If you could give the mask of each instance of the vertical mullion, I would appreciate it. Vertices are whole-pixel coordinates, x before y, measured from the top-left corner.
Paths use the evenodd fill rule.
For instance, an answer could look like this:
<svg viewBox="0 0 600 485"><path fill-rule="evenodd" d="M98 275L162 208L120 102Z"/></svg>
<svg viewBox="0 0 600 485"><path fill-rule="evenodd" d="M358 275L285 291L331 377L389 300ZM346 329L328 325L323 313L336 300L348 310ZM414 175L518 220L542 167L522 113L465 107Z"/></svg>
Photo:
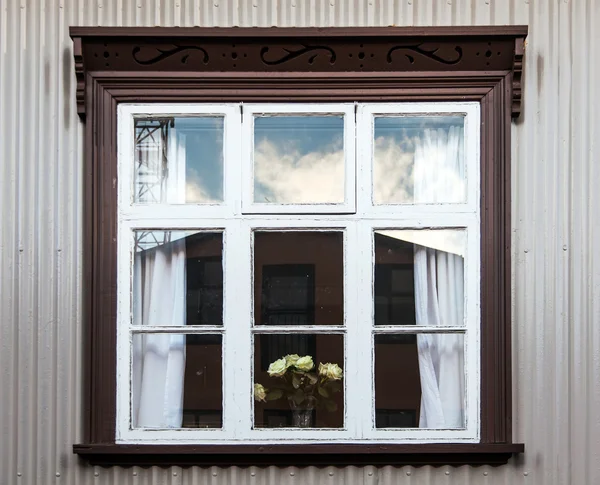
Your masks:
<svg viewBox="0 0 600 485"><path fill-rule="evenodd" d="M133 116L128 107L122 105L118 107L117 120L117 172L119 176L119 183L117 187L117 288L116 355L117 359L116 366L117 381L116 390L116 407L115 440L120 439L132 426L132 402L131 398L132 368L132 358L131 335L130 331L132 310L131 306L133 286L132 276L133 272L133 256L134 252L133 237L129 224L122 221L120 216L125 208L130 206L133 199L133 173L135 160L133 139L135 138Z"/></svg>
<svg viewBox="0 0 600 485"><path fill-rule="evenodd" d="M344 185L345 197L344 204L350 212L355 212L357 207L356 193L357 184L356 177L357 169L356 165L357 161L356 152L356 128L357 126L355 113L346 109L343 116L344 124L344 170L345 178Z"/></svg>
<svg viewBox="0 0 600 485"><path fill-rule="evenodd" d="M480 428L479 424L480 410L480 321L481 316L480 293L480 239L479 222L469 224L466 230L467 244L465 255L465 269L464 273L465 283L465 329L465 357L464 361L466 404L465 420L467 429L476 432L479 438Z"/></svg>
<svg viewBox="0 0 600 485"><path fill-rule="evenodd" d="M252 356L250 324L251 304L251 234L249 226L239 221L229 221L226 226L223 251L224 255L224 318L225 330L223 356L224 380L224 427L227 434L236 438L248 437L251 428L252 378Z"/></svg>
<svg viewBox="0 0 600 485"><path fill-rule="evenodd" d="M241 109L241 105L235 105L233 106L228 106L225 117L224 128L223 158L224 162L224 204L236 215L240 214L242 201L241 195L243 192L243 177L248 176L245 172L246 155L244 154L245 144L243 140L243 126L240 114ZM240 164L243 166L240 171Z"/></svg>
<svg viewBox="0 0 600 485"><path fill-rule="evenodd" d="M467 197L465 201L474 212L479 212L480 195L481 191L480 176L480 162L481 158L480 151L480 105L469 103L465 109L466 113L464 121L464 158L465 178L467 190Z"/></svg>
<svg viewBox="0 0 600 485"><path fill-rule="evenodd" d="M373 255L370 224L360 221L353 225L354 250L352 256L355 278L353 282L355 302L354 310L356 315L353 328L348 327L348 336L349 346L354 364L353 372L350 376L348 386L353 393L353 406L352 410L357 423L356 438L363 438L367 436L372 425L373 402L373 388L372 327L372 261Z"/></svg>
<svg viewBox="0 0 600 485"><path fill-rule="evenodd" d="M373 131L372 116L366 109L365 105L360 104L357 106L356 123L356 165L357 169L356 186L356 214L361 215L371 211L372 202L373 178L373 163L372 159L373 155L372 145Z"/></svg>
<svg viewBox="0 0 600 485"><path fill-rule="evenodd" d="M135 166L135 146L134 142L135 138L134 119L131 106L121 105L118 107L117 122L117 171L119 178L117 189L117 208L119 215L129 209L134 200L134 183L133 185Z"/></svg>
<svg viewBox="0 0 600 485"><path fill-rule="evenodd" d="M250 426L244 416L249 414L242 403L249 402L244 392L248 386L244 379L244 363L250 362L244 355L250 345L245 341L247 315L243 300L247 292L245 284L244 270L247 266L249 258L244 249L246 245L241 230L240 220L228 220L223 237L224 290L223 294L224 316L224 328L222 356L223 362L223 427L227 436L235 437ZM245 162L239 141L242 137L242 120L237 105L227 111L224 126L224 204L232 209L234 215L241 214L241 199L243 179L239 164Z"/></svg>
<svg viewBox="0 0 600 485"><path fill-rule="evenodd" d="M241 200L239 204L239 214L249 209L252 205L254 201L254 142L253 138L254 124L254 113L249 109L244 109L244 105L241 105L240 142L240 151L238 160L241 166L237 171L240 177L239 191L238 194L241 194Z"/></svg>
<svg viewBox="0 0 600 485"><path fill-rule="evenodd" d="M360 407L355 396L360 395L358 379L361 361L357 357L357 350L360 345L356 332L360 322L359 314L360 306L358 302L358 285L359 277L356 266L352 263L357 253L357 247L356 224L348 224L344 232L343 273L344 315L344 417L344 426L352 436L357 436L361 429Z"/></svg>
<svg viewBox="0 0 600 485"><path fill-rule="evenodd" d="M130 329L132 325L131 317L132 313L131 305L133 296L133 262L135 251L133 234L130 225L122 221L118 223L117 250L117 320L116 324L117 330L117 382L116 439L118 439L132 427L132 391L131 387L132 381L132 337Z"/></svg>
<svg viewBox="0 0 600 485"><path fill-rule="evenodd" d="M374 422L374 355L372 329L373 323L373 264L374 260L373 235L371 224L367 221L362 220L363 215L372 211L373 201L372 193L373 189L373 118L366 105L358 104L356 113L357 188L357 214L360 219L356 225L356 256L354 260L357 276L356 286L358 307L357 312L357 323L354 337L357 343L356 348L356 361L361 364L357 367L357 377L356 388L360 390L360 398L356 400L357 421L359 425L357 432L357 438L364 438L370 435Z"/></svg>

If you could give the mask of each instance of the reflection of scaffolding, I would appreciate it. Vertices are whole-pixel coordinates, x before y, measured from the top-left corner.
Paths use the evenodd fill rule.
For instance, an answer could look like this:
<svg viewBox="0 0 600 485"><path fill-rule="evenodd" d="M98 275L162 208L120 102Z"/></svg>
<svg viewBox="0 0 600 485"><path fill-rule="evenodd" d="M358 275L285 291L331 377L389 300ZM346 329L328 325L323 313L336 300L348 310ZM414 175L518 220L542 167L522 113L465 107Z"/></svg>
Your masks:
<svg viewBox="0 0 600 485"><path fill-rule="evenodd" d="M169 172L168 159L169 139L170 129L174 127L174 118L164 118L140 119L135 121L135 202L156 203L164 202L165 186ZM142 251L171 242L171 231L136 231L135 236L135 251Z"/></svg>
<svg viewBox="0 0 600 485"><path fill-rule="evenodd" d="M170 128L174 128L174 118L164 118L141 119L135 121L135 162L136 166L135 197L135 202L156 203L162 202L166 191L164 186L168 177L168 145Z"/></svg>
<svg viewBox="0 0 600 485"><path fill-rule="evenodd" d="M135 231L135 251L139 252L169 243L171 242L172 238L171 231L157 230L149 230L145 231Z"/></svg>
<svg viewBox="0 0 600 485"><path fill-rule="evenodd" d="M169 137L170 129L174 127L175 118L152 118L150 119L139 119L135 121L135 202L164 202L165 185L169 175ZM135 251L142 251L171 242L171 231L135 231Z"/></svg>

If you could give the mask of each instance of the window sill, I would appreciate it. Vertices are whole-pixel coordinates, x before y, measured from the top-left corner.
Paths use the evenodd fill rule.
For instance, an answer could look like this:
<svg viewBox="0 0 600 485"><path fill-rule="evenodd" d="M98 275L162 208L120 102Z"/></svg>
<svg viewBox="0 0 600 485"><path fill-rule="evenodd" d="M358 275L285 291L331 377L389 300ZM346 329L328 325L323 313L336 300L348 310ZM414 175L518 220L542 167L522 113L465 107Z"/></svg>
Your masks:
<svg viewBox="0 0 600 485"><path fill-rule="evenodd" d="M142 445L102 444L78 444L73 446L73 451L94 466L239 466L304 466L387 465L402 466L406 465L419 466L427 465L438 466L448 465L455 466L467 465L476 466L486 465L497 466L506 464L513 455L524 452L524 444L404 444L400 445L366 444L318 444L296 445L277 444L265 445Z"/></svg>

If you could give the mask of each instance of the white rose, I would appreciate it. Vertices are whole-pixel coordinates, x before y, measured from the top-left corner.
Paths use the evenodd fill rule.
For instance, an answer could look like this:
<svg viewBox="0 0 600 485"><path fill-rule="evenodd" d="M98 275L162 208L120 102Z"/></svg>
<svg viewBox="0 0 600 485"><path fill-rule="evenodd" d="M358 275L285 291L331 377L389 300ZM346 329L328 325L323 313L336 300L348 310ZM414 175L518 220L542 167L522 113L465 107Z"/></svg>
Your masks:
<svg viewBox="0 0 600 485"><path fill-rule="evenodd" d="M280 377L284 375L286 371L288 366L285 358L281 358L271 363L267 371L270 377Z"/></svg>
<svg viewBox="0 0 600 485"><path fill-rule="evenodd" d="M265 402L266 400L267 390L260 384L255 382L254 387L254 396L255 400L261 402Z"/></svg>
<svg viewBox="0 0 600 485"><path fill-rule="evenodd" d="M319 368L319 375L327 378L333 380L341 380L343 373L342 369L340 368L338 364L332 363L325 363L327 364L320 363Z"/></svg>
<svg viewBox="0 0 600 485"><path fill-rule="evenodd" d="M297 362L300 358L298 354L289 354L284 357L286 361L286 363L288 367L294 365L296 365Z"/></svg>
<svg viewBox="0 0 600 485"><path fill-rule="evenodd" d="M304 371L309 371L314 368L314 363L312 357L310 356L303 356L298 359L295 364L294 364L297 369Z"/></svg>

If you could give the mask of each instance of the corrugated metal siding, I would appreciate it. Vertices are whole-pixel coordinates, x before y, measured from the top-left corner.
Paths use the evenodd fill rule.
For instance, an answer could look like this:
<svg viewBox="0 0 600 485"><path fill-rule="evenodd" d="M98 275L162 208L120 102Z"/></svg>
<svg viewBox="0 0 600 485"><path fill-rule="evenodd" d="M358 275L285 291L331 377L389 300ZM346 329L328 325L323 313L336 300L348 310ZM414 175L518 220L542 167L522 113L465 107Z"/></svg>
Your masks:
<svg viewBox="0 0 600 485"><path fill-rule="evenodd" d="M600 63L594 47L600 46L600 2L596 0L210 0L1 0L0 5L0 338L0 484L256 484L483 484L600 485L600 219L600 147ZM514 381L515 439L526 443L526 454L517 461L502 468L435 468L179 469L96 469L83 465L71 452L71 445L81 438L81 381L82 127L75 110L75 84L68 25L364 26L393 25L529 24L525 63L523 115L513 127Z"/></svg>

